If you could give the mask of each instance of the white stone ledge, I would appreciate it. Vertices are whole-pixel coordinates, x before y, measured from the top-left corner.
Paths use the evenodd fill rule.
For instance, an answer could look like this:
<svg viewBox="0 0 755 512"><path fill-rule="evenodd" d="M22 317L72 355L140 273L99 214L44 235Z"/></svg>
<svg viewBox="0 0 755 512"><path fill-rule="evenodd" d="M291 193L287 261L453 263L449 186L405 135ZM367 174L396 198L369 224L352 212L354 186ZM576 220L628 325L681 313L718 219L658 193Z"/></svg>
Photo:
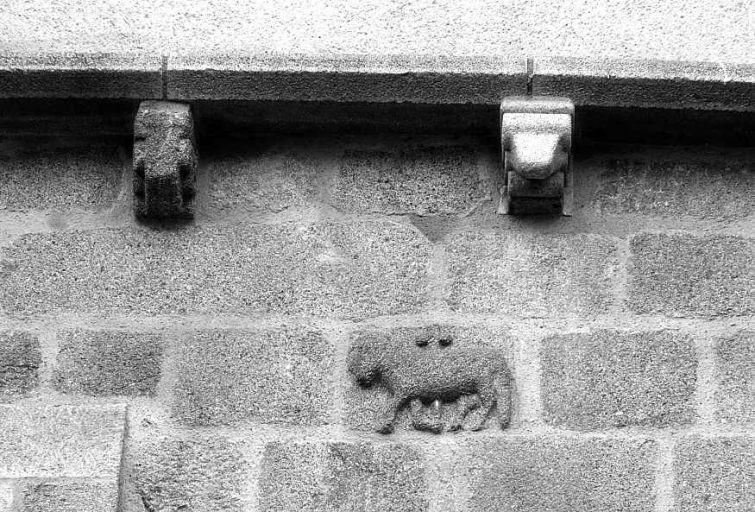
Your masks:
<svg viewBox="0 0 755 512"><path fill-rule="evenodd" d="M78 98L129 99L289 101L497 105L504 96L525 94L530 80L533 94L570 97L579 106L659 108L755 112L755 64L601 58L541 57L404 55L344 55L320 56L308 54L194 53L170 55L127 53L7 53L0 53L0 98Z"/></svg>

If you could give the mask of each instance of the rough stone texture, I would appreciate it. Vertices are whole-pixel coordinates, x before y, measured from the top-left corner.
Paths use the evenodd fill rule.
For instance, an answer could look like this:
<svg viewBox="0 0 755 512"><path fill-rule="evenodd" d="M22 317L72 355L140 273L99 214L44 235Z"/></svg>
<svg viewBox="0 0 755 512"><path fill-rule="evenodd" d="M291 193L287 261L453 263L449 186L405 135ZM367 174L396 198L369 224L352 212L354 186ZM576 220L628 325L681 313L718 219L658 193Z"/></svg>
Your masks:
<svg viewBox="0 0 755 512"><path fill-rule="evenodd" d="M216 434L209 433L180 437L171 437L159 434L150 435L149 439L134 443L131 459L130 477L133 481L140 500L147 511L176 511L180 510L213 512L218 511L242 511L251 510L244 495L249 467L244 458L239 444L220 437Z"/></svg>
<svg viewBox="0 0 755 512"><path fill-rule="evenodd" d="M267 311L279 314L306 314L348 318L414 312L424 307L430 244L416 229L384 220L355 223L322 223L302 225L230 226L176 229L168 231L137 229L103 230L25 235L5 251L0 267L0 304L11 313L69 312L161 314L166 313L244 313Z"/></svg>
<svg viewBox="0 0 755 512"><path fill-rule="evenodd" d="M118 512L118 487L116 479L108 480L87 479L85 480L53 480L31 481L24 485L21 512Z"/></svg>
<svg viewBox="0 0 755 512"><path fill-rule="evenodd" d="M39 378L39 369L42 363L38 337L31 333L20 331L6 331L0 333L0 403L24 394L37 386Z"/></svg>
<svg viewBox="0 0 755 512"><path fill-rule="evenodd" d="M412 512L429 510L423 455L408 445L392 443L381 444L334 442L324 443L293 443L275 442L267 444L262 462L260 482L260 510L264 512L353 510L383 512Z"/></svg>
<svg viewBox="0 0 755 512"><path fill-rule="evenodd" d="M168 74L168 97L172 99L197 99L354 102L407 102L429 104L479 103L494 104L505 94L523 94L526 90L526 59L524 55L511 58L493 57L456 58L447 55L443 56L424 57L416 55L338 55L324 56L251 54L247 51L236 53L198 53L178 55L171 61Z"/></svg>
<svg viewBox="0 0 755 512"><path fill-rule="evenodd" d="M459 447L466 452L457 470L466 473L470 494L468 509L481 512L530 511L549 512L598 510L630 512L650 512L654 510L654 482L655 444L649 439L623 439L558 437L552 438L530 437L472 439Z"/></svg>
<svg viewBox="0 0 755 512"><path fill-rule="evenodd" d="M10 480L5 481L0 481L0 512L15 512L13 509L13 504L15 492L14 487L14 481Z"/></svg>
<svg viewBox="0 0 755 512"><path fill-rule="evenodd" d="M755 204L752 200L752 194L755 187L755 169L748 160L724 155L696 158L695 154L689 151L672 160L646 159L639 156L633 159L621 158L601 162L600 167L604 168L598 189L593 201L595 205L602 213L634 213L675 217L692 217L731 220L743 218L755 212Z"/></svg>
<svg viewBox="0 0 755 512"><path fill-rule="evenodd" d="M0 54L0 97L19 98L41 97L46 98L160 98L162 94L162 60L159 54L139 53L59 53L58 47L49 53L28 52L15 54L9 53Z"/></svg>
<svg viewBox="0 0 755 512"><path fill-rule="evenodd" d="M286 327L273 330L234 330L202 331L189 334L177 344L177 381L172 412L183 422L192 425L212 425L233 423L249 419L261 422L312 425L326 423L332 398L333 349L318 331L304 328Z"/></svg>
<svg viewBox="0 0 755 512"><path fill-rule="evenodd" d="M133 166L133 186L134 208L137 216L152 218L183 218L192 216L196 189L197 152L196 148L193 117L190 105L182 103L159 101L143 101L140 105L134 123Z"/></svg>
<svg viewBox="0 0 755 512"><path fill-rule="evenodd" d="M122 443L125 427L125 406L117 405L89 406L65 405L0 405L0 452L3 456L0 460L0 478L41 477L76 477L117 478L120 466Z"/></svg>
<svg viewBox="0 0 755 512"><path fill-rule="evenodd" d="M724 511L731 512L751 512L755 499L755 444L751 437L707 437L691 436L678 441L674 460L675 480L675 511L680 512Z"/></svg>
<svg viewBox="0 0 755 512"><path fill-rule="evenodd" d="M755 331L746 330L739 332L731 337L719 339L716 346L717 412L718 418L724 422L738 423L755 422Z"/></svg>
<svg viewBox="0 0 755 512"><path fill-rule="evenodd" d="M446 241L449 265L450 294L449 303L453 309L462 312L499 312L514 316L527 316L576 315L591 316L606 312L613 302L611 291L616 274L616 245L608 239L590 235L560 235L538 236L511 234L461 233L448 237Z"/></svg>
<svg viewBox="0 0 755 512"><path fill-rule="evenodd" d="M755 268L752 263L755 252L755 245L752 240L731 236L699 236L683 233L673 234L639 234L630 239L631 263L629 272L628 301L631 308L635 313L661 313L673 316L732 316L752 314L755 310L755 297L752 292L755 287Z"/></svg>
<svg viewBox="0 0 755 512"><path fill-rule="evenodd" d="M533 81L533 93L539 95L559 95L571 98L577 105L620 106L659 108L727 109L750 111L755 110L752 88L755 81L755 67L751 64L723 64L719 61L713 62L686 62L643 59L639 60L559 57L540 57L535 60L535 71Z"/></svg>
<svg viewBox="0 0 755 512"><path fill-rule="evenodd" d="M100 330L96 331L74 330L59 333L59 351L54 380L56 389L65 393L79 393L98 396L103 395L154 396L160 376L163 347L161 336L155 334Z"/></svg>
<svg viewBox="0 0 755 512"><path fill-rule="evenodd" d="M736 0L701 3L695 1L665 2L609 0L599 4L575 3L564 9L562 2L552 0L534 3L528 0L459 2L419 0L412 2L369 0L356 4L347 0L316 2L301 0L291 2L287 9L263 0L216 1L211 11L205 4L184 0L176 0L166 4L144 0L116 3L106 0L94 0L85 6L71 0L29 0L0 6L0 18L6 21L0 40L0 48L67 51L105 51L152 50L161 54L204 53L239 50L251 54L314 54L331 60L334 55L449 55L474 57L490 55L512 56L549 55L707 61L725 63L755 61L751 35L748 30L749 4Z"/></svg>
<svg viewBox="0 0 755 512"><path fill-rule="evenodd" d="M75 210L98 211L108 208L116 198L120 190L123 165L116 147L103 145L96 141L71 147L53 147L34 139L24 139L18 138L4 143L0 149L0 181L4 184L0 189L0 212L47 210Z"/></svg>
<svg viewBox="0 0 755 512"><path fill-rule="evenodd" d="M263 212L278 213L292 207L305 205L313 200L316 194L315 180L324 173L319 172L319 162L310 155L295 150L290 153L269 148L248 148L239 150L237 142L226 152L217 152L209 156L203 155L201 165L206 168L210 178L208 198L208 208L226 215L233 212L252 213Z"/></svg>
<svg viewBox="0 0 755 512"><path fill-rule="evenodd" d="M630 426L647 426L660 427L691 423L695 416L694 396L696 384L697 361L693 341L687 336L668 331L626 333L610 330L602 330L587 334L574 334L552 337L544 340L541 347L541 369L542 396L545 419L550 424L583 430Z"/></svg>
<svg viewBox="0 0 755 512"><path fill-rule="evenodd" d="M362 331L354 334L348 357L348 367L351 386L347 394L347 422L354 428L389 433L397 427L431 431L437 433L462 429L475 430L485 427L487 420L498 428L505 428L509 422L512 403L511 388L511 373L506 360L506 350L490 346L503 344L500 336L485 329L466 329L445 325L429 325L422 327L395 328L388 331Z"/></svg>
<svg viewBox="0 0 755 512"><path fill-rule="evenodd" d="M483 202L491 199L491 184L481 178L478 168L476 152L468 147L426 147L419 146L402 148L396 151L374 150L347 150L339 161L339 175L330 200L336 208L355 213L375 212L389 214L445 215L466 213Z"/></svg>

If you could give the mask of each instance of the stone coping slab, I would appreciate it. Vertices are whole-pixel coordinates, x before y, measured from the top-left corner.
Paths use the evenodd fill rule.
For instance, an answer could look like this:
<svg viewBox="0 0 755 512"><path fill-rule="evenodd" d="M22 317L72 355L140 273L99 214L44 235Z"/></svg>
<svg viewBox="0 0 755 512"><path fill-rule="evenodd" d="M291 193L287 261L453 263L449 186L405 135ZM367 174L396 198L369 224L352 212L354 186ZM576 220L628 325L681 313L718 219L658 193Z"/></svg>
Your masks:
<svg viewBox="0 0 755 512"><path fill-rule="evenodd" d="M163 94L162 67L162 57L157 54L128 53L21 53L0 52L0 98L88 98L137 99L160 98Z"/></svg>
<svg viewBox="0 0 755 512"><path fill-rule="evenodd" d="M532 94L569 97L582 106L658 108L755 112L755 64L747 63L589 57L476 56L381 54L336 54L328 55L239 52L223 53L182 53L161 55L149 53L7 53L0 53L0 98L122 98L139 99L289 101L497 105L504 96L527 94L529 85Z"/></svg>

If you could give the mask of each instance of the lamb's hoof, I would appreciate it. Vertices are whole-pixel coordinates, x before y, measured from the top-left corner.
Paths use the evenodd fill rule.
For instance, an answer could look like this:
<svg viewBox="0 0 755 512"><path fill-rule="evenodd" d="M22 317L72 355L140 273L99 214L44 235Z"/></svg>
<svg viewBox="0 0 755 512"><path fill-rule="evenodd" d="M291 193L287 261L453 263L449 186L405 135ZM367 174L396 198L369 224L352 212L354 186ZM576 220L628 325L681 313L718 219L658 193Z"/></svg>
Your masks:
<svg viewBox="0 0 755 512"><path fill-rule="evenodd" d="M394 429L393 425L389 423L390 424L385 424L381 426L377 429L377 432L381 434L388 434L392 433Z"/></svg>
<svg viewBox="0 0 755 512"><path fill-rule="evenodd" d="M435 434L439 434L443 432L443 425L438 422L432 422L425 420L415 421L412 425L415 430L430 432Z"/></svg>

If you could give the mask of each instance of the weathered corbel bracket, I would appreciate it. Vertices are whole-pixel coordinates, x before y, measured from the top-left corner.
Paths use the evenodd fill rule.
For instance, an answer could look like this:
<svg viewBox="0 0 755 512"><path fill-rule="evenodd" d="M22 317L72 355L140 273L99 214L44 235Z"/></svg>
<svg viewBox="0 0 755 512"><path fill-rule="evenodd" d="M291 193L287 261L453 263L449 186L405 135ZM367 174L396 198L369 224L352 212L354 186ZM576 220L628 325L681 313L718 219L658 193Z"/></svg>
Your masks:
<svg viewBox="0 0 755 512"><path fill-rule="evenodd" d="M189 104L160 101L143 101L140 105L134 124L133 186L134 190L134 205L136 216L144 218L190 218L193 214L193 205L196 192L196 178L197 156L192 113Z"/></svg>
<svg viewBox="0 0 755 512"><path fill-rule="evenodd" d="M505 97L500 108L501 139L504 171L504 184L499 212L505 214L559 214L571 216L573 199L572 159L571 153L574 111L574 104L566 98L536 97Z"/></svg>

